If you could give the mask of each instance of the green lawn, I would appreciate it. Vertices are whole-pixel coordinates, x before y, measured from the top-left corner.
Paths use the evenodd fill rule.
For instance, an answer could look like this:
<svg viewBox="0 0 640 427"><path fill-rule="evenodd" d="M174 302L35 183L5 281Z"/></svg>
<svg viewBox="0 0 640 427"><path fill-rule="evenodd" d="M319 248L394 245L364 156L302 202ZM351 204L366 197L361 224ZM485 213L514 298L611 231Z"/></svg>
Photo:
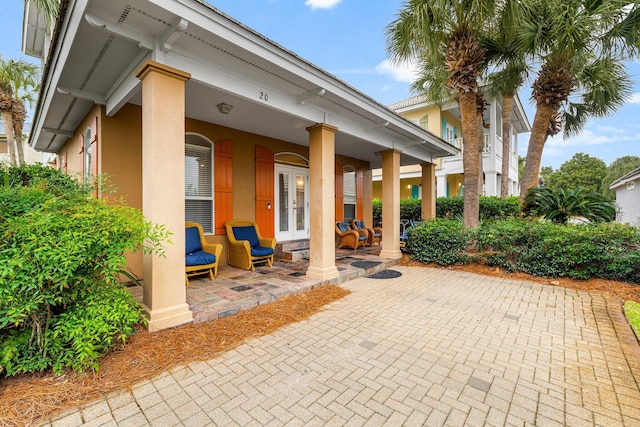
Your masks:
<svg viewBox="0 0 640 427"><path fill-rule="evenodd" d="M625 314L629 322L636 334L636 336L640 338L640 303L632 301L626 301L624 307Z"/></svg>

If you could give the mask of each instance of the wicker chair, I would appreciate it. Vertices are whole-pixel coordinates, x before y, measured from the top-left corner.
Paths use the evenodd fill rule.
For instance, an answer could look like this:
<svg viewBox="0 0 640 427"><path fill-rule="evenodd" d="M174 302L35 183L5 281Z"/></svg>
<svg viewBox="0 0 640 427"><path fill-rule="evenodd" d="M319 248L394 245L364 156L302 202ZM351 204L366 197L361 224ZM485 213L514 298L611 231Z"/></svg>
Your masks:
<svg viewBox="0 0 640 427"><path fill-rule="evenodd" d="M336 222L336 233L340 238L338 249L345 247L349 247L354 249L354 251L360 246L365 246L367 241L368 236L368 232L365 230L354 230L350 228L348 222Z"/></svg>
<svg viewBox="0 0 640 427"><path fill-rule="evenodd" d="M262 263L266 262L269 267L272 267L274 258L276 243L276 239L261 237L258 226L254 221L236 220L224 222L229 242L228 253L228 261L230 265L245 269L255 271L255 263Z"/></svg>
<svg viewBox="0 0 640 427"><path fill-rule="evenodd" d="M376 243L381 244L382 236L382 228L378 227L369 228L365 226L364 221L354 219L351 223L352 229L360 231L361 230L366 230L368 234L367 243L369 245Z"/></svg>
<svg viewBox="0 0 640 427"><path fill-rule="evenodd" d="M210 280L214 280L216 275L219 261L222 250L222 245L218 244L207 243L204 237L203 229L199 223L191 222L185 222L185 250L185 284L189 286L189 277L208 273Z"/></svg>

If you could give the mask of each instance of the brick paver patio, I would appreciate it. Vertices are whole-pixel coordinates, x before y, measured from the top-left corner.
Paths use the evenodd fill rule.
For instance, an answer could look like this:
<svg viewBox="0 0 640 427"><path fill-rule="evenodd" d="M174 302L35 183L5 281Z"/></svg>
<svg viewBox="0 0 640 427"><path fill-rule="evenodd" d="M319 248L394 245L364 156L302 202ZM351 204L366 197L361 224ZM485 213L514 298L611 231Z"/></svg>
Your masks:
<svg viewBox="0 0 640 427"><path fill-rule="evenodd" d="M75 411L67 411L49 424L53 426L101 426L316 425L501 426L505 425L640 426L640 353L635 337L623 317L619 299L528 282L501 279L441 269L393 267L403 275L394 279L361 278L342 284L354 292L311 318L250 342L214 360L191 364L134 386L133 391L115 394Z"/></svg>

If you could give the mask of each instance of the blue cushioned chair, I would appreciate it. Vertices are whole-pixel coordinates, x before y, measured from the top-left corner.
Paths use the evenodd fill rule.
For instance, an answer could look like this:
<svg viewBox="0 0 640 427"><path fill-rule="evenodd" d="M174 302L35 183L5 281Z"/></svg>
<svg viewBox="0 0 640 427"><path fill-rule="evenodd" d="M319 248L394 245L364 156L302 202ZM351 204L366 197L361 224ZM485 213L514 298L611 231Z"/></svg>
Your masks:
<svg viewBox="0 0 640 427"><path fill-rule="evenodd" d="M382 236L382 228L378 227L369 228L365 226L364 221L354 219L351 223L351 227L355 230L367 230L367 244L371 245L375 243L381 244Z"/></svg>
<svg viewBox="0 0 640 427"><path fill-rule="evenodd" d="M235 220L225 222L225 226L229 242L228 251L228 264L241 268L254 271L256 263L261 263L266 262L269 267L272 267L274 258L276 243L276 239L263 237L261 235L257 224L253 221Z"/></svg>
<svg viewBox="0 0 640 427"><path fill-rule="evenodd" d="M210 280L214 280L216 275L219 261L222 250L222 245L208 243L204 238L203 229L199 223L191 222L185 222L185 262L186 266L185 271L185 280L187 287L189 284L189 277L208 273Z"/></svg>
<svg viewBox="0 0 640 427"><path fill-rule="evenodd" d="M351 229L347 222L342 221L336 223L336 234L339 236L340 240L338 245L338 249L345 247L349 247L354 249L354 251L361 246L365 246L367 241L368 236L368 232L365 230L360 231Z"/></svg>

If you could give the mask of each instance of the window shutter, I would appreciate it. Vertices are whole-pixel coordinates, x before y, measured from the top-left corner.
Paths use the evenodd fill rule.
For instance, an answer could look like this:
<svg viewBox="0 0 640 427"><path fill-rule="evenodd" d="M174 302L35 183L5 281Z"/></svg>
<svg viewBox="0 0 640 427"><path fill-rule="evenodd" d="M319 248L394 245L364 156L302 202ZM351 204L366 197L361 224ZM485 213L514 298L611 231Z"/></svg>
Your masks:
<svg viewBox="0 0 640 427"><path fill-rule="evenodd" d="M344 199L343 184L344 186L343 177L343 166L339 163L336 162L335 169L335 221L344 221Z"/></svg>
<svg viewBox="0 0 640 427"><path fill-rule="evenodd" d="M447 128L447 124L446 119L443 118L442 121L442 137L445 141L447 137L447 131L446 133Z"/></svg>
<svg viewBox="0 0 640 427"><path fill-rule="evenodd" d="M255 150L256 162L255 166L256 196L256 206L255 208L256 222L263 237L275 237L274 222L274 212L275 208L274 203L274 153L270 150L262 146L256 145Z"/></svg>
<svg viewBox="0 0 640 427"><path fill-rule="evenodd" d="M215 205L216 209L215 214L215 234L226 234L224 223L233 218L233 180L232 167L233 153L231 140L220 140L215 143L214 167L215 175Z"/></svg>
<svg viewBox="0 0 640 427"><path fill-rule="evenodd" d="M361 167L356 170L356 219L364 220L364 171Z"/></svg>

